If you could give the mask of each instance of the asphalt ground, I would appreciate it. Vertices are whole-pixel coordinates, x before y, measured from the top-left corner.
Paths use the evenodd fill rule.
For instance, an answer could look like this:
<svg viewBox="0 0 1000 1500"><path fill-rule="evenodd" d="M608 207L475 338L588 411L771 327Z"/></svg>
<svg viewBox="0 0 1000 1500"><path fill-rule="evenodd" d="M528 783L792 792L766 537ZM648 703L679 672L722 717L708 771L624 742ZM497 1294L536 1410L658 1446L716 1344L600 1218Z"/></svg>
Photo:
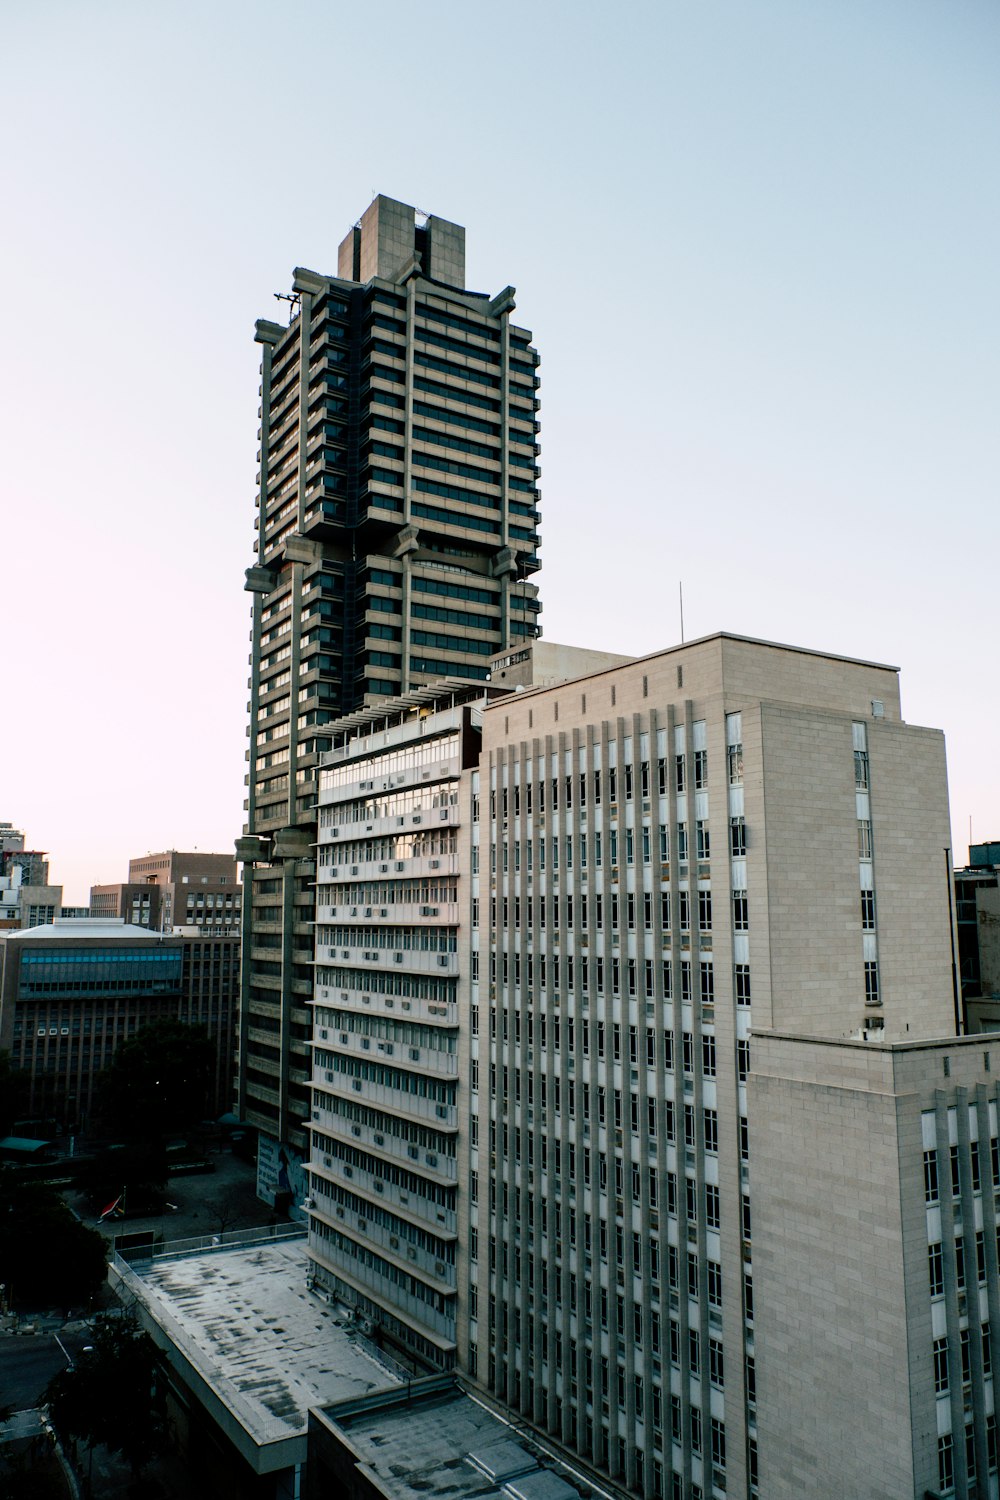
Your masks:
<svg viewBox="0 0 1000 1500"><path fill-rule="evenodd" d="M25 1411L40 1405L43 1392L52 1378L69 1364L92 1339L91 1330L82 1322L76 1321L62 1326L59 1330L39 1331L34 1333L0 1334L0 1407L10 1407L15 1411ZM22 1327L34 1327L29 1319L22 1319Z"/></svg>
<svg viewBox="0 0 1000 1500"><path fill-rule="evenodd" d="M172 1207L160 1215L98 1221L84 1194L73 1191L65 1194L66 1201L84 1223L99 1230L112 1248L115 1235L151 1232L165 1242L266 1226L281 1218L255 1196L256 1167L226 1150L208 1153L214 1171L170 1178L166 1195ZM0 1318L0 1405L21 1414L38 1407L47 1384L93 1339L86 1317L109 1300L104 1296L90 1309L68 1311L56 1305L31 1310L19 1308L19 1318ZM84 1483L89 1479L94 1500L124 1500L138 1493L150 1500L199 1500L203 1493L197 1476L187 1471L179 1454L171 1453L151 1464L142 1477L138 1492L132 1488L130 1472L121 1459L98 1447L92 1455L81 1449L77 1456L77 1469Z"/></svg>
<svg viewBox="0 0 1000 1500"><path fill-rule="evenodd" d="M107 1219L99 1223L86 1196L78 1192L66 1193L66 1201L84 1223L99 1230L110 1244L115 1236L151 1231L165 1241L212 1235L231 1230L264 1226L275 1221L273 1211L255 1196L256 1166L223 1150L208 1154L208 1161L215 1170L203 1173L170 1177L167 1187L167 1199L173 1207L160 1215Z"/></svg>

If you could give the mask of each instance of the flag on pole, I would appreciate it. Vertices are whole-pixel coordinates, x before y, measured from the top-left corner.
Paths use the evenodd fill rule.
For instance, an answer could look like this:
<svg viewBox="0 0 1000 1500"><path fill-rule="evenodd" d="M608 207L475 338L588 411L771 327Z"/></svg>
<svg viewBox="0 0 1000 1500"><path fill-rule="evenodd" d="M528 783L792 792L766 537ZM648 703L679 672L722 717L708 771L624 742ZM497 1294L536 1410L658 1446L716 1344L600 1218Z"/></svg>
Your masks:
<svg viewBox="0 0 1000 1500"><path fill-rule="evenodd" d="M121 1194L103 1210L99 1216L98 1222L102 1221L106 1218L113 1215L118 1217L122 1217L119 1206L122 1202L124 1195L124 1189L122 1194Z"/></svg>

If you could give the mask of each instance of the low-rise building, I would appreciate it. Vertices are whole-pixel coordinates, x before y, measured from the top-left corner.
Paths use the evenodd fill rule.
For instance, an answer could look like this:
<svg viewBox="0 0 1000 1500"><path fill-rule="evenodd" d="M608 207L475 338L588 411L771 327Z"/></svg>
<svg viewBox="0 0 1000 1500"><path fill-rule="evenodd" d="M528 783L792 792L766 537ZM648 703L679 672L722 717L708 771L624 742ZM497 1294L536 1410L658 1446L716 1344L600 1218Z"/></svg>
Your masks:
<svg viewBox="0 0 1000 1500"><path fill-rule="evenodd" d="M277 1224L268 1229L230 1232L222 1244L218 1235L115 1256L108 1275L112 1285L134 1307L143 1326L166 1355L177 1443L197 1465L206 1492L254 1500L289 1500L303 1494L310 1408L363 1399L374 1391L401 1384L403 1372L367 1338L349 1309L310 1290L303 1228Z"/></svg>
<svg viewBox="0 0 1000 1500"><path fill-rule="evenodd" d="M166 932L182 928L196 930L205 935L239 937L242 895L235 857L225 854L170 851L130 859L127 882L91 887L91 906L94 916L123 919L131 924Z"/></svg>
<svg viewBox="0 0 1000 1500"><path fill-rule="evenodd" d="M0 935L0 1048L10 1051L12 1066L28 1075L27 1115L61 1121L69 1129L83 1129L92 1117L99 1075L110 1063L118 1046L142 1027L160 1020L179 1020L200 1028L215 1048L213 1113L226 1112L231 1100L239 946L238 938L161 933L113 919L57 919L49 924Z"/></svg>

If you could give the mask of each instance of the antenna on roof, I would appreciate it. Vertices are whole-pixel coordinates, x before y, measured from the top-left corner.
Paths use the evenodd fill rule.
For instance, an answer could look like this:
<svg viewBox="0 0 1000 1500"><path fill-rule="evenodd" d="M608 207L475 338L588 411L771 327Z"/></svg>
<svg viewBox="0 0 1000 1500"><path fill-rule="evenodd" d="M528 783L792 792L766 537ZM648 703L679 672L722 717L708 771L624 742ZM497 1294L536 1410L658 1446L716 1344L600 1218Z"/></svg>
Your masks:
<svg viewBox="0 0 1000 1500"><path fill-rule="evenodd" d="M680 620L680 636L681 644L685 642L684 623L683 590L682 581L679 581L679 598Z"/></svg>

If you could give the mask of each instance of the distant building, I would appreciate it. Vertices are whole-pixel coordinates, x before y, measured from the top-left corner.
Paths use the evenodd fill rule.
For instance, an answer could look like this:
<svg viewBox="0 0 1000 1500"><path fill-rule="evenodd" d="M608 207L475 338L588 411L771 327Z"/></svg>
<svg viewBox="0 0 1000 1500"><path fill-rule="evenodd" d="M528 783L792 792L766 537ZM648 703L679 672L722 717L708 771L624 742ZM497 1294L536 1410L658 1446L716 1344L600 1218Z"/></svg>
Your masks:
<svg viewBox="0 0 1000 1500"><path fill-rule="evenodd" d="M232 855L209 853L168 851L129 860L128 882L91 887L91 908L94 916L122 919L134 925L165 932L189 927L205 935L238 937L241 923L241 891L236 860Z"/></svg>
<svg viewBox="0 0 1000 1500"><path fill-rule="evenodd" d="M118 1046L142 1027L159 1020L180 1020L202 1029L216 1049L213 1113L222 1113L230 1107L239 947L237 938L160 934L116 920L88 918L79 920L58 919L47 925L0 935L0 1048L10 1051L12 1065L28 1075L27 1115L61 1121L67 1128L82 1129L91 1119L99 1074L110 1063Z"/></svg>
<svg viewBox="0 0 1000 1500"><path fill-rule="evenodd" d="M962 996L969 1031L1000 1031L1000 841L971 844L969 851L969 866L954 873L955 903Z"/></svg>
<svg viewBox="0 0 1000 1500"><path fill-rule="evenodd" d="M47 857L43 852L24 849L25 834L4 821L0 826L0 931L25 928L52 922L61 912L62 886L49 885L49 869Z"/></svg>
<svg viewBox="0 0 1000 1500"><path fill-rule="evenodd" d="M6 821L0 821L0 854L16 850L23 850L25 837L23 831L17 829L10 823Z"/></svg>

